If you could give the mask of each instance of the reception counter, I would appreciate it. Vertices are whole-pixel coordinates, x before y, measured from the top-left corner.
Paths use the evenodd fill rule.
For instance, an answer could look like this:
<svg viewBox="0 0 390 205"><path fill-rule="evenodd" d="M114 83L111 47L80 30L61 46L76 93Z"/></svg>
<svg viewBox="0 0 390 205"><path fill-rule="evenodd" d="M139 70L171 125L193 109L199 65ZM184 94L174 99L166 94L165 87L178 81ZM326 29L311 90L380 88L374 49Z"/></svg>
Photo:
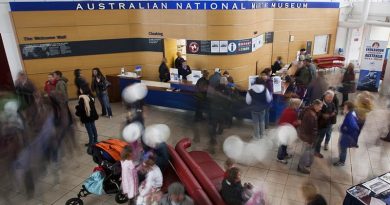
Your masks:
<svg viewBox="0 0 390 205"><path fill-rule="evenodd" d="M153 81L145 81L140 78L134 78L124 76L112 75L106 77L110 80L116 82L111 84L120 86L116 88L111 87L110 99L114 91L115 95L119 95L128 86L134 83L139 83L141 82L146 84L148 88L148 94L144 100L146 104L165 107L186 110L191 111L195 111L196 107L196 100L195 96L196 92L196 87L192 83L188 81L176 82L162 83ZM270 110L270 122L276 122L286 105L284 96L280 93L273 93L273 99ZM244 118L250 118L250 113L245 103L245 99L246 91L238 91L241 98L237 104L240 110L247 110L239 113L237 108L235 115L239 115Z"/></svg>

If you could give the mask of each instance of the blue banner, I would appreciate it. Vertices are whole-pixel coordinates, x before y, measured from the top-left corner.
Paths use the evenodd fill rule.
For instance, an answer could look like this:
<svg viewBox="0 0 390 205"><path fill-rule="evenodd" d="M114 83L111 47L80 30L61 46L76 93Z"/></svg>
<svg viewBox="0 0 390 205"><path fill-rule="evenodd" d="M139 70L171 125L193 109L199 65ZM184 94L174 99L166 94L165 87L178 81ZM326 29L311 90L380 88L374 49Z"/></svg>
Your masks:
<svg viewBox="0 0 390 205"><path fill-rule="evenodd" d="M339 8L339 2L304 2L276 1L220 1L215 1L95 1L49 2L10 2L11 11L44 11L67 10L129 10L133 9L144 10L251 10L256 9L279 8Z"/></svg>

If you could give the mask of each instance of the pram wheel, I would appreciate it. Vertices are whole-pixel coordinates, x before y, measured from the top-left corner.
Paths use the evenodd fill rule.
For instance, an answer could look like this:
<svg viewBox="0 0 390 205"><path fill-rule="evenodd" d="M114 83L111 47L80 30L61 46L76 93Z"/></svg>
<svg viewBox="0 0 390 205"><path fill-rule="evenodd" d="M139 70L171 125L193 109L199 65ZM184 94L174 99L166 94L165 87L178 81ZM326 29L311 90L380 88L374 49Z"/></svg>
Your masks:
<svg viewBox="0 0 390 205"><path fill-rule="evenodd" d="M83 205L83 201L79 198L72 198L68 200L65 205Z"/></svg>
<svg viewBox="0 0 390 205"><path fill-rule="evenodd" d="M116 194L115 197L115 201L120 204L126 203L128 200L127 196L124 194L120 192Z"/></svg>

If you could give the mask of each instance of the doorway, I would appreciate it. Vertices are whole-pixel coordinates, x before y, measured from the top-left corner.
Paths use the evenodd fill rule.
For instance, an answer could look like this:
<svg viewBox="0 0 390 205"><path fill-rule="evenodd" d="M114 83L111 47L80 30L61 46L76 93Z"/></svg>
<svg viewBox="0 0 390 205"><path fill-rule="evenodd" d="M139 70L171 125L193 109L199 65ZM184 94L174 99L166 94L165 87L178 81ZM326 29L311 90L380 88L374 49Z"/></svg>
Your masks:
<svg viewBox="0 0 390 205"><path fill-rule="evenodd" d="M3 43L3 39L0 32L0 74L1 72L0 79L0 91L1 91L8 90L6 91L14 90L14 85L10 69L5 51L4 45Z"/></svg>

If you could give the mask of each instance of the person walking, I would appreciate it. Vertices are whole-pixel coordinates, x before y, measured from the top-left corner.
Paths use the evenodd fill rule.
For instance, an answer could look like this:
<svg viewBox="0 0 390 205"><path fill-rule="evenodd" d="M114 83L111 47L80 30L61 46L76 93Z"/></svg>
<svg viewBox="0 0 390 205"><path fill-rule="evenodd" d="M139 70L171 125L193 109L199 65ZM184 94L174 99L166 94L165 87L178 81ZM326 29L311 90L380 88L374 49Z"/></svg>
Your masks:
<svg viewBox="0 0 390 205"><path fill-rule="evenodd" d="M314 159L314 144L318 136L318 120L317 113L321 111L323 104L321 100L318 99L313 101L312 105L304 110L301 118L301 124L298 130L298 137L303 141L302 152L303 152L299 161L298 167L298 171L305 174L309 174L311 165Z"/></svg>
<svg viewBox="0 0 390 205"><path fill-rule="evenodd" d="M262 71L261 76L261 78L264 80L266 88L267 88L271 95L273 95L273 80L271 76L272 74L272 70L270 68L266 68ZM269 105L265 111L265 129L268 129L269 127L269 116L271 105L270 106Z"/></svg>
<svg viewBox="0 0 390 205"><path fill-rule="evenodd" d="M95 125L95 121L99 118L95 108L94 99L92 95L91 91L88 85L85 85L80 88L80 94L78 104L76 107L76 114L80 119L80 121L84 124L88 134L89 140L89 142L84 146L90 146L98 142L98 137L97 130Z"/></svg>
<svg viewBox="0 0 390 205"><path fill-rule="evenodd" d="M75 79L74 81L77 88L77 94L80 95L79 90L80 92L81 87L86 85L87 84L88 84L84 77L82 76L81 71L80 69L76 69L74 71L74 75Z"/></svg>
<svg viewBox="0 0 390 205"><path fill-rule="evenodd" d="M49 94L53 91L55 91L56 87L56 81L52 73L49 73L48 75L48 79L45 83L44 87L44 91L45 91L47 95L51 95Z"/></svg>
<svg viewBox="0 0 390 205"><path fill-rule="evenodd" d="M170 75L168 67L166 63L166 61L167 61L165 57L162 60L162 61L159 67L159 76L160 82L168 82L170 79Z"/></svg>
<svg viewBox="0 0 390 205"><path fill-rule="evenodd" d="M346 115L342 124L340 128L339 152L339 161L334 163L334 166L344 166L345 164L347 153L347 149L349 148L358 147L358 138L360 134L361 129L359 126L358 122L358 118L354 110L354 104L351 102L348 101L344 102L344 113L346 113Z"/></svg>
<svg viewBox="0 0 390 205"><path fill-rule="evenodd" d="M207 70L203 70L202 73L202 77L197 81L195 86L197 91L196 96L195 94L196 100L195 120L195 121L199 121L204 120L203 112L205 112L207 108L207 91L209 84L208 77L209 73Z"/></svg>
<svg viewBox="0 0 390 205"><path fill-rule="evenodd" d="M60 93L63 97L66 103L67 102L69 101L68 97L67 86L68 79L64 77L61 71L54 71L53 74L54 78L55 78L57 83L56 84L56 91Z"/></svg>
<svg viewBox="0 0 390 205"><path fill-rule="evenodd" d="M335 95L333 91L329 90L325 92L323 99L323 105L321 110L318 116L318 128L319 128L317 141L315 145L315 156L323 159L323 155L320 153L322 141L325 139L324 150L328 150L328 145L331 137L332 131L332 127L335 123L336 125L337 115L337 111L336 106L333 102L334 95Z"/></svg>
<svg viewBox="0 0 390 205"><path fill-rule="evenodd" d="M101 72L99 68L94 68L92 71L92 91L96 92L96 94L98 98L102 108L102 116L106 116L107 117L112 118L112 112L109 100L108 92L107 90L110 85L110 84Z"/></svg>
<svg viewBox="0 0 390 205"><path fill-rule="evenodd" d="M342 104L343 106L344 102L348 101L349 93L354 93L356 90L355 77L354 64L350 63L349 63L343 76L342 83L342 88L341 86L340 91L342 94Z"/></svg>
<svg viewBox="0 0 390 205"><path fill-rule="evenodd" d="M269 105L272 100L272 96L266 87L265 84L264 80L260 79L261 78L256 78L254 83L248 91L246 95L246 103L251 106L250 107L251 112L252 120L254 124L254 139L258 140L262 138L264 134L265 128L265 112Z"/></svg>

